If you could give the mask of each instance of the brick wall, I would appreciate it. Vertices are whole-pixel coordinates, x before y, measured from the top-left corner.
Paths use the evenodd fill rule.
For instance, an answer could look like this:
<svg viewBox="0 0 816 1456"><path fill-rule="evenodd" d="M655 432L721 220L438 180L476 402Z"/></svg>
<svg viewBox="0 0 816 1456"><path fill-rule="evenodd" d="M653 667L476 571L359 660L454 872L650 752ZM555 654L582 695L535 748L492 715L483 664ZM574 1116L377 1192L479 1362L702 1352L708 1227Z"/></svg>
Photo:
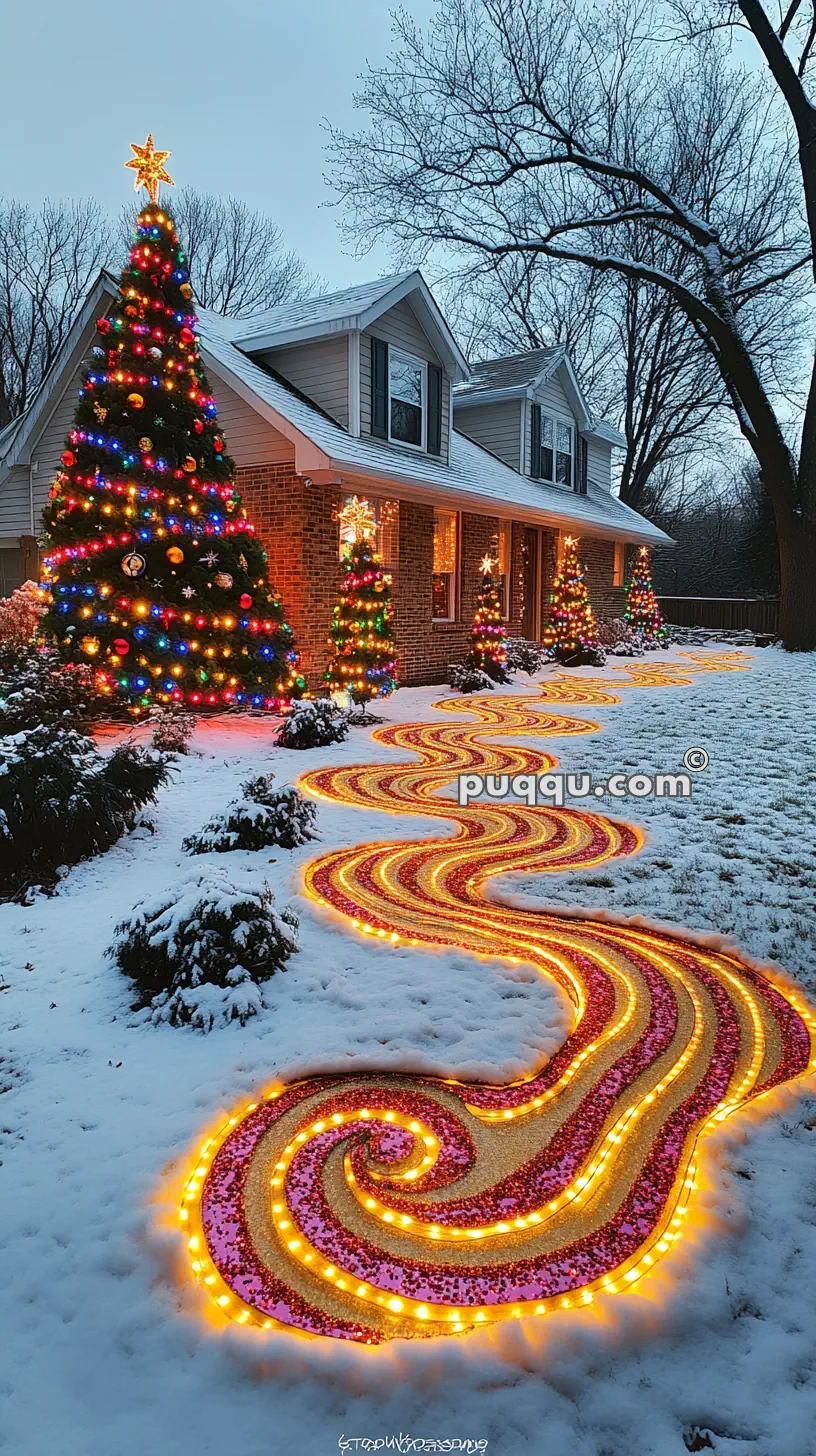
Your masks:
<svg viewBox="0 0 816 1456"><path fill-rule="evenodd" d="M602 540L586 537L579 542L579 557L584 567L593 611L598 618L605 619L623 616L626 598L625 587L613 587L615 542L610 540Z"/></svg>

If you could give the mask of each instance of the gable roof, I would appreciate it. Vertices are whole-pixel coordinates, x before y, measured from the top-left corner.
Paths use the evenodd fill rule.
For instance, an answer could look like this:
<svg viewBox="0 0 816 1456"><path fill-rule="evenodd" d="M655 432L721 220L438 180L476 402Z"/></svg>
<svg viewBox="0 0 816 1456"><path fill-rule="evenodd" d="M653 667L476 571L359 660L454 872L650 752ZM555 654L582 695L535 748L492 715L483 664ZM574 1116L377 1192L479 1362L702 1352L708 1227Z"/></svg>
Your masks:
<svg viewBox="0 0 816 1456"><path fill-rule="evenodd" d="M519 398L534 399L537 389L553 375L560 372L582 434L595 437L622 449L625 445L625 438L615 427L604 421L593 419L579 383L571 358L563 346L547 346L521 353L478 362L470 366L470 377L454 386L454 405L461 407L472 406Z"/></svg>
<svg viewBox="0 0 816 1456"><path fill-rule="evenodd" d="M199 315L201 350L209 372L226 383L295 445L295 468L302 473L330 472L349 484L370 482L398 487L402 497L428 500L429 491L455 508L472 510L559 527L565 524L585 533L659 545L672 545L672 539L604 489L590 485L587 495L528 479L457 430L451 430L449 462L418 452L402 451L371 436L354 437L300 395L296 394L229 340L218 319L204 312Z"/></svg>
<svg viewBox="0 0 816 1456"><path fill-rule="evenodd" d="M202 360L213 377L220 378L295 446L295 467L301 474L328 472L350 483L398 487L401 497L427 501L430 495L460 508L557 527L566 524L581 533L660 545L673 544L669 536L603 489L590 484L587 496L526 478L459 431L450 429L450 461L417 452L404 451L370 436L354 437L261 362L254 360L231 339L236 326L245 324L202 309L198 316ZM99 308L107 306L103 299L117 296L118 284L103 272L93 286L52 367L25 413L0 433L0 485L14 464L21 460L54 404L53 395Z"/></svg>
<svg viewBox="0 0 816 1456"><path fill-rule="evenodd" d="M233 343L251 354L318 339L333 334L364 330L396 304L407 299L454 380L465 379L469 366L419 269L413 270L310 299L283 304L242 320L229 320L229 336Z"/></svg>

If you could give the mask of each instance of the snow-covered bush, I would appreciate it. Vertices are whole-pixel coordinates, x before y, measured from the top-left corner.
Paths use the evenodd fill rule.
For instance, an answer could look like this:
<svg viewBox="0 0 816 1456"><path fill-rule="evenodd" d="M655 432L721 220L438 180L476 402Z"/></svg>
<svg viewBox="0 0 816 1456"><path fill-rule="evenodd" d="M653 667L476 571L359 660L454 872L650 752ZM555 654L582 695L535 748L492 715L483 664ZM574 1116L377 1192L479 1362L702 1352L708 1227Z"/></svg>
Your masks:
<svg viewBox="0 0 816 1456"><path fill-rule="evenodd" d="M612 655L626 657L638 657L643 655L644 649L642 639L636 635L632 635L630 638L622 639L613 645L610 646L605 650Z"/></svg>
<svg viewBox="0 0 816 1456"><path fill-rule="evenodd" d="M506 646L506 665L511 672L520 671L532 674L540 670L546 660L545 652L541 644L522 638L508 638Z"/></svg>
<svg viewBox="0 0 816 1456"><path fill-rule="evenodd" d="M150 801L167 776L167 764L160 754L126 743L104 758L85 736L59 724L44 724L0 738L0 898L23 898L35 885L49 891L57 883L59 869L107 850L132 824L137 811Z"/></svg>
<svg viewBox="0 0 816 1456"><path fill-rule="evenodd" d="M596 619L596 634L599 644L606 648L611 648L623 642L631 640L633 635L625 619L621 618L613 618L611 619Z"/></svg>
<svg viewBox="0 0 816 1456"><path fill-rule="evenodd" d="M593 666L603 666L606 661L606 653L602 646L584 646L569 654L550 648L545 649L547 661L555 662L564 667Z"/></svg>
<svg viewBox="0 0 816 1456"><path fill-rule="evenodd" d="M7 654L30 643L37 630L40 618L47 609L49 595L33 581L27 581L7 598L0 598L0 665L5 659Z"/></svg>
<svg viewBox="0 0 816 1456"><path fill-rule="evenodd" d="M64 665L54 650L27 645L8 648L0 661L0 734L16 733L46 723L66 722L76 730L90 713L95 694L92 670L84 665Z"/></svg>
<svg viewBox="0 0 816 1456"><path fill-rule="evenodd" d="M271 890L266 883L260 891L246 882L232 882L224 869L205 866L154 896L138 902L129 918L115 926L116 939L106 953L135 985L140 1007L149 1008L150 1020L195 1025L203 1030L237 1019L243 1024L264 1006L260 985L274 974L298 948L297 919L291 911L275 912Z"/></svg>
<svg viewBox="0 0 816 1456"><path fill-rule="evenodd" d="M214 815L199 833L184 840L183 847L190 854L200 854L241 849L253 851L276 845L291 849L317 837L316 830L316 806L291 785L274 790L274 775L259 776L242 784L242 796L231 802L223 813Z"/></svg>
<svg viewBox="0 0 816 1456"><path fill-rule="evenodd" d="M175 704L152 708L149 715L153 728L151 740L153 747L163 752L185 755L189 752L189 743L194 734L196 726L196 715Z"/></svg>
<svg viewBox="0 0 816 1456"><path fill-rule="evenodd" d="M486 673L479 669L467 664L453 664L449 666L448 679L451 688L464 694L493 690L495 684Z"/></svg>
<svg viewBox="0 0 816 1456"><path fill-rule="evenodd" d="M286 748L305 749L324 746L346 739L349 731L348 715L329 698L295 702L279 729L276 739L277 744Z"/></svg>

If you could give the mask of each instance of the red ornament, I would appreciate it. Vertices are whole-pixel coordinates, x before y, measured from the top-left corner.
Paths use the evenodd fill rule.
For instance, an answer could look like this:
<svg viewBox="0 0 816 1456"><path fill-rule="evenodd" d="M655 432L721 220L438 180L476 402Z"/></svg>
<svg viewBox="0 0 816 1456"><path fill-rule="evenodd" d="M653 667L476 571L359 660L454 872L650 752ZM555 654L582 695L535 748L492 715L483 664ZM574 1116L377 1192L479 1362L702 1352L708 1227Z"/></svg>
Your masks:
<svg viewBox="0 0 816 1456"><path fill-rule="evenodd" d="M224 444L223 440L219 437L215 437L213 441L213 445L216 452L221 452L224 448Z"/></svg>
<svg viewBox="0 0 816 1456"><path fill-rule="evenodd" d="M242 609L249 609L253 603L253 599L251 595L247 593L243 593L239 600L239 604Z"/></svg>
<svg viewBox="0 0 816 1456"><path fill-rule="evenodd" d="M183 326L180 332L180 338L183 344L191 344L194 340L195 336L192 330L188 326Z"/></svg>
<svg viewBox="0 0 816 1456"><path fill-rule="evenodd" d="M130 648L129 642L123 638L114 639L113 646L115 653L119 656L124 656L129 652Z"/></svg>
<svg viewBox="0 0 816 1456"><path fill-rule="evenodd" d="M96 326L99 333L103 335L107 334L110 330L111 326L110 320L105 317L101 317L97 322Z"/></svg>
<svg viewBox="0 0 816 1456"><path fill-rule="evenodd" d="M76 458L74 454L71 450L66 449L61 456L61 463L67 468L69 468L75 464Z"/></svg>
<svg viewBox="0 0 816 1456"><path fill-rule="evenodd" d="M201 419L197 418L193 421L194 425L194 429L196 434L202 434L205 428L204 423Z"/></svg>

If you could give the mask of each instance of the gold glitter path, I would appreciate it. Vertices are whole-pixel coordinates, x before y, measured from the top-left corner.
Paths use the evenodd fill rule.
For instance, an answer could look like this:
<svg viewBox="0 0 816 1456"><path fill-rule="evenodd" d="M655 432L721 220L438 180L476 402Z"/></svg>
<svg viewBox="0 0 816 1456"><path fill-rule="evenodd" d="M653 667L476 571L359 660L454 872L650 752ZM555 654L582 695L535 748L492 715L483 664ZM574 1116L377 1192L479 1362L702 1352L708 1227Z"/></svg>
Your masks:
<svg viewBox="0 0 816 1456"><path fill-rule="evenodd" d="M461 1333L498 1319L591 1304L600 1291L623 1295L650 1275L697 1213L699 1141L728 1116L812 1071L815 1023L802 995L728 955L658 931L503 906L489 899L485 881L513 870L551 873L638 852L643 839L637 829L597 814L504 801L461 807L441 794L460 773L540 773L557 763L548 752L496 743L496 737L558 737L597 731L598 724L552 712L550 705L619 703L614 688L689 684L695 673L744 670L741 654L683 654L683 664L630 663L620 670L625 680L551 678L533 695L445 699L434 706L472 721L382 727L373 735L380 743L411 752L416 762L343 767L307 773L300 785L307 794L339 804L400 815L420 813L454 823L453 837L366 844L321 855L304 870L307 895L346 918L362 935L429 948L451 946L531 965L565 989L575 1009L571 1033L551 1060L522 1082L493 1086L409 1075L376 1073L314 1078L268 1089L204 1142L185 1184L180 1213L193 1273L206 1287L217 1318L375 1344L391 1338Z"/></svg>

